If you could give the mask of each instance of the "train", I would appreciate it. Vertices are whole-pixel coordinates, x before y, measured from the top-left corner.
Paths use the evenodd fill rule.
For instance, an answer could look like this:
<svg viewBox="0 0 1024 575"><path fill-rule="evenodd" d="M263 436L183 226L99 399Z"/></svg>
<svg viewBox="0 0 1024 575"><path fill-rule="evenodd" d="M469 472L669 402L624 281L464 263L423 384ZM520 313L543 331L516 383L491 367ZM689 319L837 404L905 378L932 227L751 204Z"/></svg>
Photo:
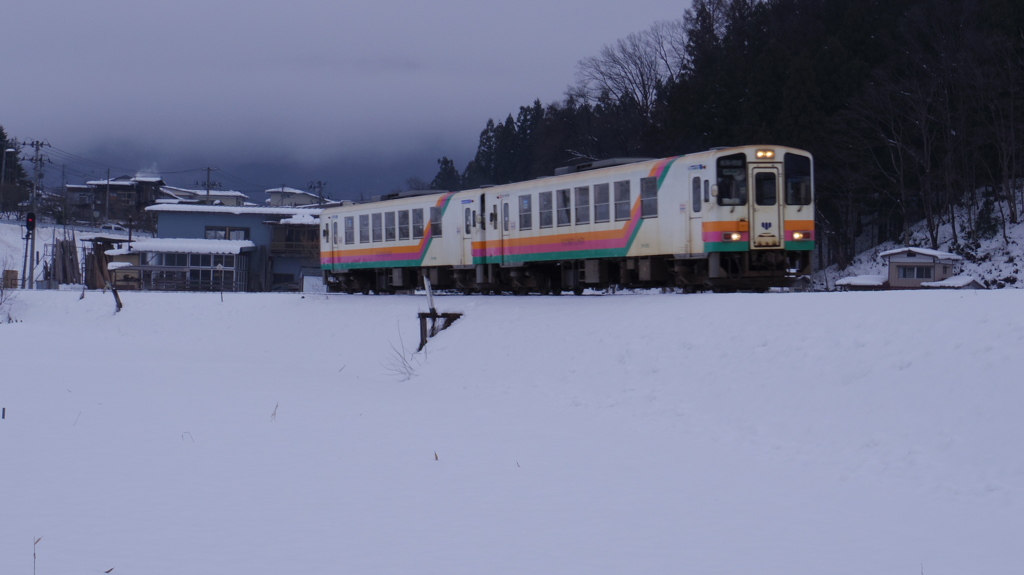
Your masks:
<svg viewBox="0 0 1024 575"><path fill-rule="evenodd" d="M677 288L683 291L758 291L798 285L810 274L815 243L814 164L810 152L785 146L754 145L723 148L659 159L617 159L585 163L557 170L555 175L527 181L454 192L401 192L366 203L345 202L322 210L319 232L321 267L328 292L391 293L422 287L427 279L434 289L479 293L544 294L625 288Z"/></svg>

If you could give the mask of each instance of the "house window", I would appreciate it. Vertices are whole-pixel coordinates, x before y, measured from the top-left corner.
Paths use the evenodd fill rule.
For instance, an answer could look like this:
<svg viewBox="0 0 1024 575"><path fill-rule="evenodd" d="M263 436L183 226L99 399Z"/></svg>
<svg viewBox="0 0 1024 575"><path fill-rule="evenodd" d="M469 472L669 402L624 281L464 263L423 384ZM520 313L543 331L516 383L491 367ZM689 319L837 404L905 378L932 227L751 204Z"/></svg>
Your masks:
<svg viewBox="0 0 1024 575"><path fill-rule="evenodd" d="M603 223L610 221L610 203L609 184L604 183L594 185L594 219L595 223Z"/></svg>
<svg viewBox="0 0 1024 575"><path fill-rule="evenodd" d="M932 279L933 275L933 268L929 266L897 266L899 280L900 279Z"/></svg>
<svg viewBox="0 0 1024 575"><path fill-rule="evenodd" d="M205 239L212 239L246 240L250 239L249 228L244 228L221 226L207 226L205 230Z"/></svg>
<svg viewBox="0 0 1024 575"><path fill-rule="evenodd" d="M349 216L344 218L344 240L345 244L355 244L354 216Z"/></svg>
<svg viewBox="0 0 1024 575"><path fill-rule="evenodd" d="M631 194L629 181L619 181L614 183L615 203L615 220L619 221L630 220L630 215Z"/></svg>
<svg viewBox="0 0 1024 575"><path fill-rule="evenodd" d="M519 196L519 226L520 230L528 230L532 228L532 196L528 194L526 195Z"/></svg>
<svg viewBox="0 0 1024 575"><path fill-rule="evenodd" d="M370 218L369 214L364 214L359 216L359 243L370 243Z"/></svg>
<svg viewBox="0 0 1024 575"><path fill-rule="evenodd" d="M552 192L548 191L539 193L539 228L550 228L553 224Z"/></svg>
<svg viewBox="0 0 1024 575"><path fill-rule="evenodd" d="M398 236L399 240L408 240L410 237L410 219L408 210L403 210L398 212Z"/></svg>
<svg viewBox="0 0 1024 575"><path fill-rule="evenodd" d="M575 188L575 215L577 224L588 224L590 221L590 190L588 186Z"/></svg>
<svg viewBox="0 0 1024 575"><path fill-rule="evenodd" d="M571 198L569 189L561 189L556 191L557 211L557 217L558 227L571 225Z"/></svg>
<svg viewBox="0 0 1024 575"><path fill-rule="evenodd" d="M413 239L419 239L423 238L424 232L424 214L422 208L412 209L412 235Z"/></svg>

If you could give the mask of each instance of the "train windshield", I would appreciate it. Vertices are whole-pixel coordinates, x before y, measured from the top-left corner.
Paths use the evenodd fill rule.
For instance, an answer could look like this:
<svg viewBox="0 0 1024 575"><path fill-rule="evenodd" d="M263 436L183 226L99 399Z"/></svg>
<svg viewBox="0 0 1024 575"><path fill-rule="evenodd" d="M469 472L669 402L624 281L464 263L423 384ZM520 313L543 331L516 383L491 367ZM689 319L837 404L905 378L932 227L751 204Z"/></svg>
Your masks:
<svg viewBox="0 0 1024 575"><path fill-rule="evenodd" d="M747 205L746 156L741 153L717 158L717 179L718 191L717 200L719 205L728 206Z"/></svg>
<svg viewBox="0 0 1024 575"><path fill-rule="evenodd" d="M785 202L789 205L810 205L812 201L811 170L811 161L809 157L787 153L784 160L785 179L786 183Z"/></svg>

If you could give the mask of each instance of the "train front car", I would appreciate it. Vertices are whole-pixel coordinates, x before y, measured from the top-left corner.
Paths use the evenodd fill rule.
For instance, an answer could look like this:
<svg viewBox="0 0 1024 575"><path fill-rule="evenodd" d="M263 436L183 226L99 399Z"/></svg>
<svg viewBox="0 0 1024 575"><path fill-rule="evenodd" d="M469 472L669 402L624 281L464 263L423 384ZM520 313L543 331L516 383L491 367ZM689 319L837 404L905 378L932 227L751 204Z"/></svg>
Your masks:
<svg viewBox="0 0 1024 575"><path fill-rule="evenodd" d="M689 170L711 177L710 183L702 179L700 185L706 210L700 222L703 247L707 260L707 283L714 289L764 289L772 287L789 287L804 281L811 272L811 254L815 244L813 165L811 154L805 151L779 146L746 146L734 148L711 150L705 162L690 162ZM695 199L698 182L695 175L693 182Z"/></svg>

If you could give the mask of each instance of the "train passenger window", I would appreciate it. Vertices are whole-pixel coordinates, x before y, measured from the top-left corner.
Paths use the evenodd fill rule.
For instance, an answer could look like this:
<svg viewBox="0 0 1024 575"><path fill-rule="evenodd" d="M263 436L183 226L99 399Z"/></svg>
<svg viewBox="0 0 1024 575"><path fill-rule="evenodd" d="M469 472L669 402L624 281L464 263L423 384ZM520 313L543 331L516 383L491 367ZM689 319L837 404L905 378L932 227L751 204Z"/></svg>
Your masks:
<svg viewBox="0 0 1024 575"><path fill-rule="evenodd" d="M629 181L619 181L614 183L615 209L615 221L629 220L631 208L631 193Z"/></svg>
<svg viewBox="0 0 1024 575"><path fill-rule="evenodd" d="M571 198L569 189L561 189L556 191L557 213L557 226L566 226L571 225Z"/></svg>
<svg viewBox="0 0 1024 575"><path fill-rule="evenodd" d="M528 230L532 228L532 196L528 194L519 196L519 230Z"/></svg>
<svg viewBox="0 0 1024 575"><path fill-rule="evenodd" d="M469 206L464 209L464 233L469 236L472 232L473 222L472 210Z"/></svg>
<svg viewBox="0 0 1024 575"><path fill-rule="evenodd" d="M367 213L359 216L359 239L360 243L369 243L370 239L370 217Z"/></svg>
<svg viewBox="0 0 1024 575"><path fill-rule="evenodd" d="M430 207L431 229L431 234L435 237L442 237L442 212L441 207Z"/></svg>
<svg viewBox="0 0 1024 575"><path fill-rule="evenodd" d="M510 210L508 202L504 202L502 206L503 231L510 231Z"/></svg>
<svg viewBox="0 0 1024 575"><path fill-rule="evenodd" d="M410 231L409 227L410 225L409 210L403 210L398 212L398 240L408 240L410 237Z"/></svg>
<svg viewBox="0 0 1024 575"><path fill-rule="evenodd" d="M412 209L412 235L413 239L419 239L423 238L424 232L424 216L422 208Z"/></svg>
<svg viewBox="0 0 1024 575"><path fill-rule="evenodd" d="M808 205L812 202L811 171L811 161L809 157L788 153L784 157L784 174L786 186L785 197L785 203L789 205Z"/></svg>
<svg viewBox="0 0 1024 575"><path fill-rule="evenodd" d="M601 223L610 221L610 186L606 183L594 185L594 219L595 223Z"/></svg>
<svg viewBox="0 0 1024 575"><path fill-rule="evenodd" d="M588 186L575 188L575 215L577 224L588 224L590 221L590 190Z"/></svg>
<svg viewBox="0 0 1024 575"><path fill-rule="evenodd" d="M706 179L703 182L703 202L710 202L710 181Z"/></svg>
<svg viewBox="0 0 1024 575"><path fill-rule="evenodd" d="M384 215L384 223L385 241L394 241L396 238L396 223L395 212L386 212Z"/></svg>
<svg viewBox="0 0 1024 575"><path fill-rule="evenodd" d="M774 173L762 172L755 174L755 203L760 206L772 206L777 204L777 180Z"/></svg>
<svg viewBox="0 0 1024 575"><path fill-rule="evenodd" d="M741 153L717 158L717 166L718 204L724 206L747 205L746 156Z"/></svg>
<svg viewBox="0 0 1024 575"><path fill-rule="evenodd" d="M641 187L641 218L656 218L658 214L657 194L658 190L657 181L657 177L647 177L641 179L640 183Z"/></svg>
<svg viewBox="0 0 1024 575"><path fill-rule="evenodd" d="M344 218L344 240L345 244L355 244L354 216L348 216Z"/></svg>
<svg viewBox="0 0 1024 575"><path fill-rule="evenodd" d="M539 193L539 224L540 228L550 228L553 224L553 217L552 192L548 191Z"/></svg>
<svg viewBox="0 0 1024 575"><path fill-rule="evenodd" d="M372 242L380 242L383 240L382 225L382 218L381 213L375 213L371 215L372 229Z"/></svg>
<svg viewBox="0 0 1024 575"><path fill-rule="evenodd" d="M701 195L701 181L700 177L694 177L692 180L692 212L700 212L702 208Z"/></svg>

